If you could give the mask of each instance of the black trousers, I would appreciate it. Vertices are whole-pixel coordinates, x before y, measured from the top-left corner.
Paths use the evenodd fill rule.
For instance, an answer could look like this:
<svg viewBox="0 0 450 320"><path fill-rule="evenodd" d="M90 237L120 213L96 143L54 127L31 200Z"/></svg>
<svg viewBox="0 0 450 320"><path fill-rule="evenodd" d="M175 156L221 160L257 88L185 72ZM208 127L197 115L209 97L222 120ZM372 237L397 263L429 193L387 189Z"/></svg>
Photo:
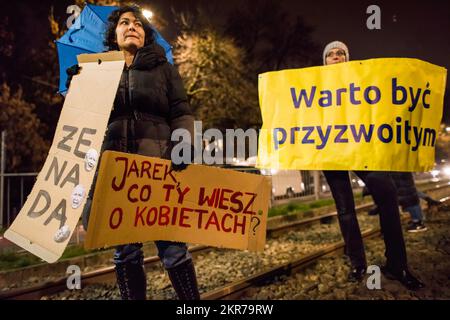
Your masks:
<svg viewBox="0 0 450 320"><path fill-rule="evenodd" d="M374 201L380 210L380 225L384 237L385 247L385 255L387 259L387 265L396 269L402 269L407 267L407 259L398 206L397 192L393 181L388 172L360 171L355 171L355 174L364 182L371 192ZM364 247L359 226L356 215L354 199L349 176L347 171L323 171L331 190L336 206L340 228L345 242L345 251L349 258L353 267L367 267Z"/></svg>

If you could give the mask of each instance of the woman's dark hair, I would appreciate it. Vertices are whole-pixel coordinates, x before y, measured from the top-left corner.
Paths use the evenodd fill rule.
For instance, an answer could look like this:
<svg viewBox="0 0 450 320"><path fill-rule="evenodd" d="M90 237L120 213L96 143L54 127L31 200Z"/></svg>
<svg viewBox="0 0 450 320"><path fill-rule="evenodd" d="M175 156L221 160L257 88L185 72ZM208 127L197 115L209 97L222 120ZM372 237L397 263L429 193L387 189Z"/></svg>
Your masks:
<svg viewBox="0 0 450 320"><path fill-rule="evenodd" d="M119 50L119 48L116 39L116 31L115 31L121 15L125 13L130 12L138 19L142 22L143 28L145 32L145 41L144 46L151 44L154 40L154 32L148 19L144 17L143 13L139 6L135 5L129 6L123 6L112 12L108 18L108 23L107 28L105 34L104 44L107 48L107 50Z"/></svg>

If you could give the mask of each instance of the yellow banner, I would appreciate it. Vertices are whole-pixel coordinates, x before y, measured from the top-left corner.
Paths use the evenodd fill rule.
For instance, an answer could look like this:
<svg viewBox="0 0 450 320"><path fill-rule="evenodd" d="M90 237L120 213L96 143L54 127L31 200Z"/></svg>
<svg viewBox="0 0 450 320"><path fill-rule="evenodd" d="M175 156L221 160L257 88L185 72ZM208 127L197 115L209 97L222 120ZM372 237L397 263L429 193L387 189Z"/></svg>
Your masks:
<svg viewBox="0 0 450 320"><path fill-rule="evenodd" d="M259 95L263 124L259 138L258 167L263 168L320 170L428 171L434 167L435 146L443 111L443 99L446 82L446 69L417 59L401 58L385 58L360 61L354 61L326 66L270 72L259 75Z"/></svg>
<svg viewBox="0 0 450 320"><path fill-rule="evenodd" d="M161 159L110 151L106 151L102 155L85 244L88 249L106 247L115 245L153 240L168 240L255 251L263 251L265 243L266 225L270 194L270 182L263 176L199 165L192 165L180 172L171 171L171 161Z"/></svg>

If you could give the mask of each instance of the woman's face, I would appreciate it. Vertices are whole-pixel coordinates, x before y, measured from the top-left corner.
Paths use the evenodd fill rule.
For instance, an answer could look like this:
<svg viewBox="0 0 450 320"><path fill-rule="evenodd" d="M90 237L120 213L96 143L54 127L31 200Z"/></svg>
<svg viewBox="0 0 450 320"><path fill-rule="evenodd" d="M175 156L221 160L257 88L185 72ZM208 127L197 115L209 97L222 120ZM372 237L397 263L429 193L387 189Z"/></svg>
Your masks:
<svg viewBox="0 0 450 320"><path fill-rule="evenodd" d="M344 50L338 48L334 48L329 51L326 56L326 63L327 65L339 63L344 62L346 61L346 57L345 52Z"/></svg>
<svg viewBox="0 0 450 320"><path fill-rule="evenodd" d="M120 50L129 51L134 51L144 46L145 40L145 33L142 22L134 16L133 12L126 12L120 16L118 23L116 27L116 38L118 46Z"/></svg>

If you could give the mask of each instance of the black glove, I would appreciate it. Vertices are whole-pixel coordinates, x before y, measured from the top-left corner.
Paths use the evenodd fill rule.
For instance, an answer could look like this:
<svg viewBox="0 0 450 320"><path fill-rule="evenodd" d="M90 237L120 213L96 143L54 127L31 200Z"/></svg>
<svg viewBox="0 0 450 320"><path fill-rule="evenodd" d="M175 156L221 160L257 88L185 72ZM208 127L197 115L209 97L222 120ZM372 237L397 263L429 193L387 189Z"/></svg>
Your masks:
<svg viewBox="0 0 450 320"><path fill-rule="evenodd" d="M66 81L66 88L68 89L70 85L72 79L74 75L76 75L80 73L81 67L77 64L74 65L66 69L66 74L67 72L68 77Z"/></svg>

